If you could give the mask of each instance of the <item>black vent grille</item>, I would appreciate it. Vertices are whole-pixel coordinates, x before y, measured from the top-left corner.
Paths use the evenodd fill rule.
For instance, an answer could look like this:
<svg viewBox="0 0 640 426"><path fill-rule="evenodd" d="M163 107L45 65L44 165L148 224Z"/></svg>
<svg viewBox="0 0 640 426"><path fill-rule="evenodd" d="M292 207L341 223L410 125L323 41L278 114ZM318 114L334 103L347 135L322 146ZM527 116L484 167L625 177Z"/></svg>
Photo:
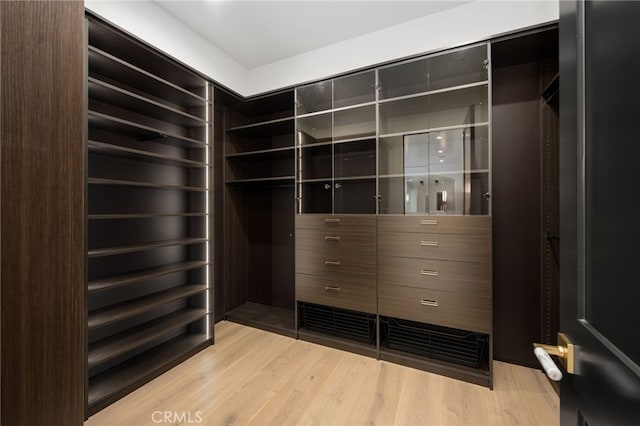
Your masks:
<svg viewBox="0 0 640 426"><path fill-rule="evenodd" d="M299 302L298 309L298 316L299 328L369 344L374 343L376 334L376 320L375 315L354 311L319 305L303 302Z"/></svg>
<svg viewBox="0 0 640 426"><path fill-rule="evenodd" d="M488 339L487 335L410 321L392 318L381 317L382 325L382 334L385 340L383 344L390 348L423 356L476 368L480 368L487 364L488 350Z"/></svg>

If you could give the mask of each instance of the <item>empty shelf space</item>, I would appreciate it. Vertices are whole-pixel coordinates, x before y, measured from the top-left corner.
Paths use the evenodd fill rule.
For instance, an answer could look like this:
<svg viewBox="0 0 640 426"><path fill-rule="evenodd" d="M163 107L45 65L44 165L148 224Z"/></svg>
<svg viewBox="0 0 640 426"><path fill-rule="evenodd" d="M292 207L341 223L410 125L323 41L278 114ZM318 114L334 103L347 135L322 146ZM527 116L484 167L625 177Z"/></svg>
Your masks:
<svg viewBox="0 0 640 426"><path fill-rule="evenodd" d="M263 329L281 334L290 335L294 336L295 328L294 310L252 302L248 302L240 306L225 314L227 320L254 327Z"/></svg>
<svg viewBox="0 0 640 426"><path fill-rule="evenodd" d="M489 83L488 80L482 80L482 81L466 84L428 91L416 93L400 96L383 99L379 99L379 103L384 103L415 98L423 97L442 93L459 91L476 87L483 86L488 86Z"/></svg>
<svg viewBox="0 0 640 426"><path fill-rule="evenodd" d="M128 245L113 247L100 248L88 249L88 257L94 257L114 255L134 252L147 250L177 245L191 245L206 242L208 238L190 238L186 239L182 239L162 241Z"/></svg>
<svg viewBox="0 0 640 426"><path fill-rule="evenodd" d="M114 156L139 160L155 162L161 164L165 164L176 165L186 167L206 167L206 163L183 158L175 157L158 153L136 149L107 143L89 140L88 143L88 148L90 152L98 152Z"/></svg>
<svg viewBox="0 0 640 426"><path fill-rule="evenodd" d="M267 134L278 134L282 133L293 132L294 124L294 117L292 116L278 119L255 123L234 127L227 129L228 132L239 133L250 135L253 134L257 135L258 134L262 135Z"/></svg>
<svg viewBox="0 0 640 426"><path fill-rule="evenodd" d="M208 342L207 336L203 334L184 334L156 347L152 351L138 355L112 370L108 370L89 379L88 399L90 415L127 393L140 386L173 366L184 358L203 348Z"/></svg>
<svg viewBox="0 0 640 426"><path fill-rule="evenodd" d="M184 262L161 267L148 269L138 272L105 279L90 281L88 283L88 289L89 293L96 292L134 283L178 272L188 271L206 266L208 262L200 261L193 261L191 262Z"/></svg>
<svg viewBox="0 0 640 426"><path fill-rule="evenodd" d="M280 177L269 177L259 178L241 179L227 180L226 183L229 184L267 184L286 183L293 184L296 176L282 176Z"/></svg>
<svg viewBox="0 0 640 426"><path fill-rule="evenodd" d="M129 86L136 87L149 94L161 93L163 98L177 105L190 108L200 106L207 100L192 92L165 80L147 71L141 69L125 61L107 53L93 46L89 46L88 52L89 60L89 68L91 72L106 76L114 76L114 80L121 82Z"/></svg>
<svg viewBox="0 0 640 426"><path fill-rule="evenodd" d="M88 123L90 127L102 128L102 129L135 137L139 141L152 141L188 147L198 147L205 148L206 142L188 137L165 132L159 129L126 120L109 115L94 111L88 111Z"/></svg>
<svg viewBox="0 0 640 426"><path fill-rule="evenodd" d="M147 344L180 327L185 326L200 319L205 317L207 313L205 309L184 309L144 324L130 329L99 341L89 345L88 362L89 369Z"/></svg>
<svg viewBox="0 0 640 426"><path fill-rule="evenodd" d="M91 178L86 179L89 184L100 185L107 185L130 186L144 187L162 189L177 190L192 191L196 192L199 191L206 191L207 189L203 187L182 186L178 185L159 184L155 183L135 181L123 180L100 178Z"/></svg>
<svg viewBox="0 0 640 426"><path fill-rule="evenodd" d="M208 215L205 213L141 213L139 214L89 214L88 217L89 220L112 220L123 219L121 220L134 219L157 218L164 217L203 217Z"/></svg>
<svg viewBox="0 0 640 426"><path fill-rule="evenodd" d="M204 285L186 285L138 298L105 308L94 311L89 313L88 322L88 327L89 331L151 310L162 305L173 301L190 297L199 294L204 293L208 288Z"/></svg>
<svg viewBox="0 0 640 426"><path fill-rule="evenodd" d="M110 104L114 105L183 127L201 127L206 125L206 120L195 116L133 92L94 78L89 77L88 81L89 97Z"/></svg>
<svg viewBox="0 0 640 426"><path fill-rule="evenodd" d="M259 150L250 151L235 153L230 153L225 155L226 158L245 158L255 156L262 156L272 158L275 156L280 156L284 157L295 154L294 153L295 148L292 144L292 146Z"/></svg>

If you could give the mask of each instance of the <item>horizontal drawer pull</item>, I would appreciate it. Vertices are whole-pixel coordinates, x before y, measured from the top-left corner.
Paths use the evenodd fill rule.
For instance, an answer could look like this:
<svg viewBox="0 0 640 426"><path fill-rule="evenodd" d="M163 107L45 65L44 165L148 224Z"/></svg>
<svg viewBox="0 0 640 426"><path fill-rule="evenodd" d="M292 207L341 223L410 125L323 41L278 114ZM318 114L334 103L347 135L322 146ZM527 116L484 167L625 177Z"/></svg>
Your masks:
<svg viewBox="0 0 640 426"><path fill-rule="evenodd" d="M438 241L424 240L421 241L421 246L438 246Z"/></svg>
<svg viewBox="0 0 640 426"><path fill-rule="evenodd" d="M325 223L340 223L340 218L326 218L324 219Z"/></svg>
<svg viewBox="0 0 640 426"><path fill-rule="evenodd" d="M340 292L341 290L341 288L340 287L332 286L326 286L325 289L325 291L330 292Z"/></svg>
<svg viewBox="0 0 640 426"><path fill-rule="evenodd" d="M439 274L437 270L432 270L422 269L420 272L421 275L434 276L438 276Z"/></svg>
<svg viewBox="0 0 640 426"><path fill-rule="evenodd" d="M325 265L338 266L341 264L341 263L342 262L338 261L325 260Z"/></svg>
<svg viewBox="0 0 640 426"><path fill-rule="evenodd" d="M340 240L340 236L325 236L325 240L328 241L338 241Z"/></svg>
<svg viewBox="0 0 640 426"><path fill-rule="evenodd" d="M438 224L438 220L436 219L421 219L420 221L420 225L436 225Z"/></svg>
<svg viewBox="0 0 640 426"><path fill-rule="evenodd" d="M420 304L424 306L438 307L438 302L437 300L425 299L421 299Z"/></svg>

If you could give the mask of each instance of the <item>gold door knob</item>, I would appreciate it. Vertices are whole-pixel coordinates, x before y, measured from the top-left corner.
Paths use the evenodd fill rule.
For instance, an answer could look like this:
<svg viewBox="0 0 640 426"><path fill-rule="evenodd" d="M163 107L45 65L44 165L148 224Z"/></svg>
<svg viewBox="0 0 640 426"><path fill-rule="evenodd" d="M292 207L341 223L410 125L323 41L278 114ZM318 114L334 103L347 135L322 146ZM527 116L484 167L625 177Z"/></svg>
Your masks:
<svg viewBox="0 0 640 426"><path fill-rule="evenodd" d="M575 370L575 364L574 359L575 353L575 349L569 338L563 333L558 332L558 345L556 346L537 343L533 344L534 348L542 348L551 355L557 356L562 363L566 371L571 374L574 374Z"/></svg>

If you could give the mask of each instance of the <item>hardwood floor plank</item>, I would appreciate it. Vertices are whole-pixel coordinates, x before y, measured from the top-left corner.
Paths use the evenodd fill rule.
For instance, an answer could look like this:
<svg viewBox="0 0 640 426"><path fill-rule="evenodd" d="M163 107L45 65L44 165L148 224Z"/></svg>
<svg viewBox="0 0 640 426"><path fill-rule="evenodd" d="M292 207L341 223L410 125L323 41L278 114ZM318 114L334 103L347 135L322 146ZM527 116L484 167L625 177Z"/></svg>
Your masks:
<svg viewBox="0 0 640 426"><path fill-rule="evenodd" d="M229 322L216 324L216 344L198 354L89 419L85 426L137 425L156 425L158 417L166 412L175 416L170 424L188 424L187 420L201 419L200 425L417 425L533 425L538 426L557 425L559 421L559 399L541 371L494 361L494 390L426 372L274 334Z"/></svg>

